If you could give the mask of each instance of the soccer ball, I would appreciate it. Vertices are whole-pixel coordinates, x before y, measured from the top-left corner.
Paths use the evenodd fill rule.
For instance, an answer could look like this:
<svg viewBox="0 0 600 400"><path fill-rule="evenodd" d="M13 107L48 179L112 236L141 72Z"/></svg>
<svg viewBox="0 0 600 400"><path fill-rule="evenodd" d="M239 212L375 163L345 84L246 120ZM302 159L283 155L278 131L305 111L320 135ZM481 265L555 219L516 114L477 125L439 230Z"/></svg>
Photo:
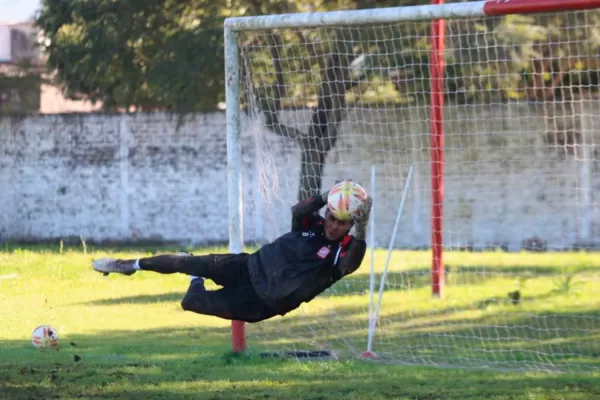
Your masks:
<svg viewBox="0 0 600 400"><path fill-rule="evenodd" d="M327 206L334 217L340 220L350 220L357 211L359 206L367 199L367 191L359 184L349 180L343 180L333 186L329 193L327 201Z"/></svg>
<svg viewBox="0 0 600 400"><path fill-rule="evenodd" d="M36 327L32 334L32 343L34 347L42 349L47 348L54 348L58 347L58 340L59 338L57 330L53 327L49 325L43 325Z"/></svg>

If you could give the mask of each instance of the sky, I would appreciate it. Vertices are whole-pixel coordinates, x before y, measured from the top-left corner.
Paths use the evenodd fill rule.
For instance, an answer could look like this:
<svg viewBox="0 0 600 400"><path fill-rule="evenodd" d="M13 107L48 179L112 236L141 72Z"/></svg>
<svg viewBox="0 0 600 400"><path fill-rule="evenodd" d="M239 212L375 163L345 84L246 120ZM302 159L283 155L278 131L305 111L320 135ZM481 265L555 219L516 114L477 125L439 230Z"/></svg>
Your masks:
<svg viewBox="0 0 600 400"><path fill-rule="evenodd" d="M0 23L13 22L23 22L31 19L31 18L40 6L41 0L0 0Z"/></svg>

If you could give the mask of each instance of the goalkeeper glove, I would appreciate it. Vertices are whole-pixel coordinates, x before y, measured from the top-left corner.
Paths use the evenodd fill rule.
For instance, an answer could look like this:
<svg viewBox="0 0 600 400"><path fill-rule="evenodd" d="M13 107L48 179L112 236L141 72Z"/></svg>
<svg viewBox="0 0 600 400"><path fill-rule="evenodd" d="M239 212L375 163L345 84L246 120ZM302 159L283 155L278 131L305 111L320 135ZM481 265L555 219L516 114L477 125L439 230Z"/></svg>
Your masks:
<svg viewBox="0 0 600 400"><path fill-rule="evenodd" d="M370 212L372 205L372 198L368 196L364 203L359 206L357 212L353 215L352 219L354 223L355 235L356 239L365 240L366 236L366 232L369 219Z"/></svg>

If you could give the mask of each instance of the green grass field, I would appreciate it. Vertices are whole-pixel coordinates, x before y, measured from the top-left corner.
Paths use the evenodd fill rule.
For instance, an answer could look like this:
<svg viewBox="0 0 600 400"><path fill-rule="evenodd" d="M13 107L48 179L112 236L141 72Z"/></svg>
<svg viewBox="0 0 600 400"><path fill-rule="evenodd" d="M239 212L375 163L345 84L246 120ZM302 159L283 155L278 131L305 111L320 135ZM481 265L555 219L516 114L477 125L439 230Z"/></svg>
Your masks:
<svg viewBox="0 0 600 400"><path fill-rule="evenodd" d="M484 399L488 400L545 399L600 399L600 297L597 293L600 280L600 254L590 253L517 254L501 253L446 253L447 283L444 299L431 298L428 252L395 252L392 257L373 347L382 361L369 363L356 356L367 348L370 254L357 274L340 283L308 305L285 317L247 326L249 355L241 358L229 354L231 339L229 322L182 311L179 303L189 280L186 276L139 273L131 277L117 276L104 277L90 270L91 259L110 254L127 258L175 249L122 249L118 251L41 246L22 249L6 246L0 254L0 302L2 309L0 340L0 399L370 399ZM340 356L338 361L301 362L257 357L257 352L285 349L330 349ZM61 337L59 351L39 351L30 346L30 333L39 324L55 325ZM377 290L387 252L376 252L375 273ZM508 293L519 290L520 300L512 302Z"/></svg>

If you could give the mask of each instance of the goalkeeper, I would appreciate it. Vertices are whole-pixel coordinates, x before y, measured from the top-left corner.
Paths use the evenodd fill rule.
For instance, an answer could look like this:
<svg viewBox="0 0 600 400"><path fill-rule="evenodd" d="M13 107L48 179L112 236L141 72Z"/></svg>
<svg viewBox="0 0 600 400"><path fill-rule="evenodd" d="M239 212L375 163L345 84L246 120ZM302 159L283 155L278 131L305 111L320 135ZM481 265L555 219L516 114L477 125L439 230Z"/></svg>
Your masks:
<svg viewBox="0 0 600 400"><path fill-rule="evenodd" d="M187 255L161 255L145 258L126 260L105 258L93 261L93 268L100 273L119 273L131 275L138 271L151 271L163 274L182 273L193 277L181 304L184 310L231 320L238 320L252 323L268 319L277 315L283 315L297 308L304 302L308 302L345 276L356 271L361 264L366 251L365 235L372 201L369 197L349 221L339 220L326 208L324 219L317 212L327 204L328 191L298 203L292 207L292 230L271 243L264 245L256 253L224 254L212 254L199 256ZM204 277L223 287L213 291L206 291L204 284ZM353 226L356 230L353 236L348 234Z"/></svg>

